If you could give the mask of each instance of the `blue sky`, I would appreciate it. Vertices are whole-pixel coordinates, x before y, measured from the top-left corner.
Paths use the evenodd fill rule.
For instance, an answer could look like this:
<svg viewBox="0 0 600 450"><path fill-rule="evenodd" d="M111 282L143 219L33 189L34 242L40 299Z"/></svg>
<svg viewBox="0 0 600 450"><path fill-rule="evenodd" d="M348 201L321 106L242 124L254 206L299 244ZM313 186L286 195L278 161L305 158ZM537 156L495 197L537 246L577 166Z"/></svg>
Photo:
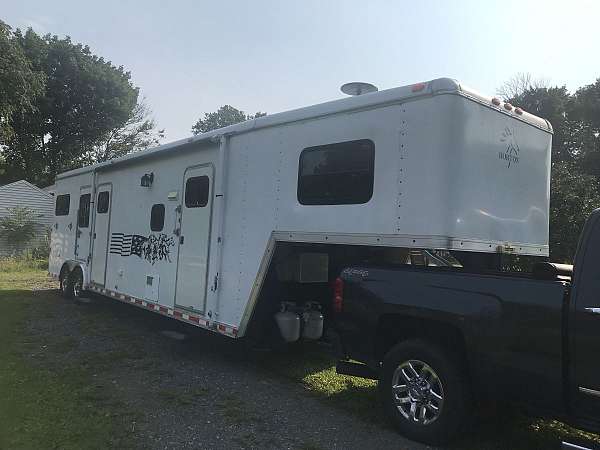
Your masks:
<svg viewBox="0 0 600 450"><path fill-rule="evenodd" d="M527 72L552 84L566 85L571 91L600 77L600 65L598 61L600 2L592 0L572 0L568 2L513 0L491 1L325 1L152 1L136 2L124 0L83 1L1 0L0 18L15 28L33 27L37 32L71 36L74 41L88 44L94 52L131 71L134 83L141 88L159 126L166 129L167 141L188 136L196 119L226 103L248 112L263 111L274 113L341 97L339 86L348 81L368 81L383 89L444 76L453 77L486 94L493 94L502 83L519 72Z"/></svg>

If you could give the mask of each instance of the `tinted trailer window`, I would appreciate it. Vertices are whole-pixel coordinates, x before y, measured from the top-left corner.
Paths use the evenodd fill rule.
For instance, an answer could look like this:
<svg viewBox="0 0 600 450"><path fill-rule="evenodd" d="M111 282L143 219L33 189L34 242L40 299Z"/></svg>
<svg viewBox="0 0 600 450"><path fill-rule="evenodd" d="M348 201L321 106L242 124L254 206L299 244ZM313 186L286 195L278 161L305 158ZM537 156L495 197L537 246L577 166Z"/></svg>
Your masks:
<svg viewBox="0 0 600 450"><path fill-rule="evenodd" d="M366 139L360 140L329 144L320 146L310 147L303 150L300 156L298 186L298 201L304 205L325 205L360 204L368 202L371 198L373 193L374 171L374 159L375 147L373 141Z"/></svg>

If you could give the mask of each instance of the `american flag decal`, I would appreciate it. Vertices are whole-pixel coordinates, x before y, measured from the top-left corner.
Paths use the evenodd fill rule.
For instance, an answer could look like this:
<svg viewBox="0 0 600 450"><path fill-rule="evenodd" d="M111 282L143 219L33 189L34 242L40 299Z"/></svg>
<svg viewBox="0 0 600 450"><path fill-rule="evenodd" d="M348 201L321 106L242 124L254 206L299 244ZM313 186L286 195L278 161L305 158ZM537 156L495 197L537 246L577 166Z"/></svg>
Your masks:
<svg viewBox="0 0 600 450"><path fill-rule="evenodd" d="M171 263L170 254L170 248L175 245L174 239L164 234L150 234L148 237L134 234L112 233L111 238L109 252L113 254L119 255L124 257L134 255L147 260L154 265L158 261L166 260Z"/></svg>
<svg viewBox="0 0 600 450"><path fill-rule="evenodd" d="M128 256L135 255L142 258L143 252L143 244L149 239L144 236L119 233L112 233L110 245L110 253L117 254L121 256Z"/></svg>

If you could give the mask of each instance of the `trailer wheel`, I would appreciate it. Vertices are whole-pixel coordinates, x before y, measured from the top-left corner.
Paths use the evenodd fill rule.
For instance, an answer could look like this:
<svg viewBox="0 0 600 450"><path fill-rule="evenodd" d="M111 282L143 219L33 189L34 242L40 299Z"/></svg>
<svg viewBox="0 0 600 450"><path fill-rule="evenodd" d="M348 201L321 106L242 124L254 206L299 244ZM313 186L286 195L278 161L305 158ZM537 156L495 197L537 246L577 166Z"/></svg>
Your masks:
<svg viewBox="0 0 600 450"><path fill-rule="evenodd" d="M67 279L66 286L66 297L71 298L78 299L82 297L83 289L83 274L80 268L76 267L70 272L66 278Z"/></svg>
<svg viewBox="0 0 600 450"><path fill-rule="evenodd" d="M386 412L401 433L409 438L432 445L444 444L456 436L466 419L470 396L464 374L466 371L461 369L458 358L434 344L416 339L403 342L397 345L386 355L379 385L381 396Z"/></svg>
<svg viewBox="0 0 600 450"><path fill-rule="evenodd" d="M61 270L59 277L59 289L61 293L61 295L65 298L70 298L69 294L69 290L68 288L70 271L67 265L65 265Z"/></svg>

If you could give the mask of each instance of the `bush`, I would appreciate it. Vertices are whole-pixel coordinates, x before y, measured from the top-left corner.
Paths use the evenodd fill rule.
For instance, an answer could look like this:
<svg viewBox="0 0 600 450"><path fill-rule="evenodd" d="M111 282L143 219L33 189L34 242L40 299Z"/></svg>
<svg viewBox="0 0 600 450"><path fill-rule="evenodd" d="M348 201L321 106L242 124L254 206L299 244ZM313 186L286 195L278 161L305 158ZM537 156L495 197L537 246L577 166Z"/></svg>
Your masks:
<svg viewBox="0 0 600 450"><path fill-rule="evenodd" d="M7 242L13 243L16 247L16 251L18 254L22 253L23 249L32 239L35 235L36 221L41 215L37 214L29 208L16 206L18 207L6 208L8 215L0 219L0 237L4 238Z"/></svg>

